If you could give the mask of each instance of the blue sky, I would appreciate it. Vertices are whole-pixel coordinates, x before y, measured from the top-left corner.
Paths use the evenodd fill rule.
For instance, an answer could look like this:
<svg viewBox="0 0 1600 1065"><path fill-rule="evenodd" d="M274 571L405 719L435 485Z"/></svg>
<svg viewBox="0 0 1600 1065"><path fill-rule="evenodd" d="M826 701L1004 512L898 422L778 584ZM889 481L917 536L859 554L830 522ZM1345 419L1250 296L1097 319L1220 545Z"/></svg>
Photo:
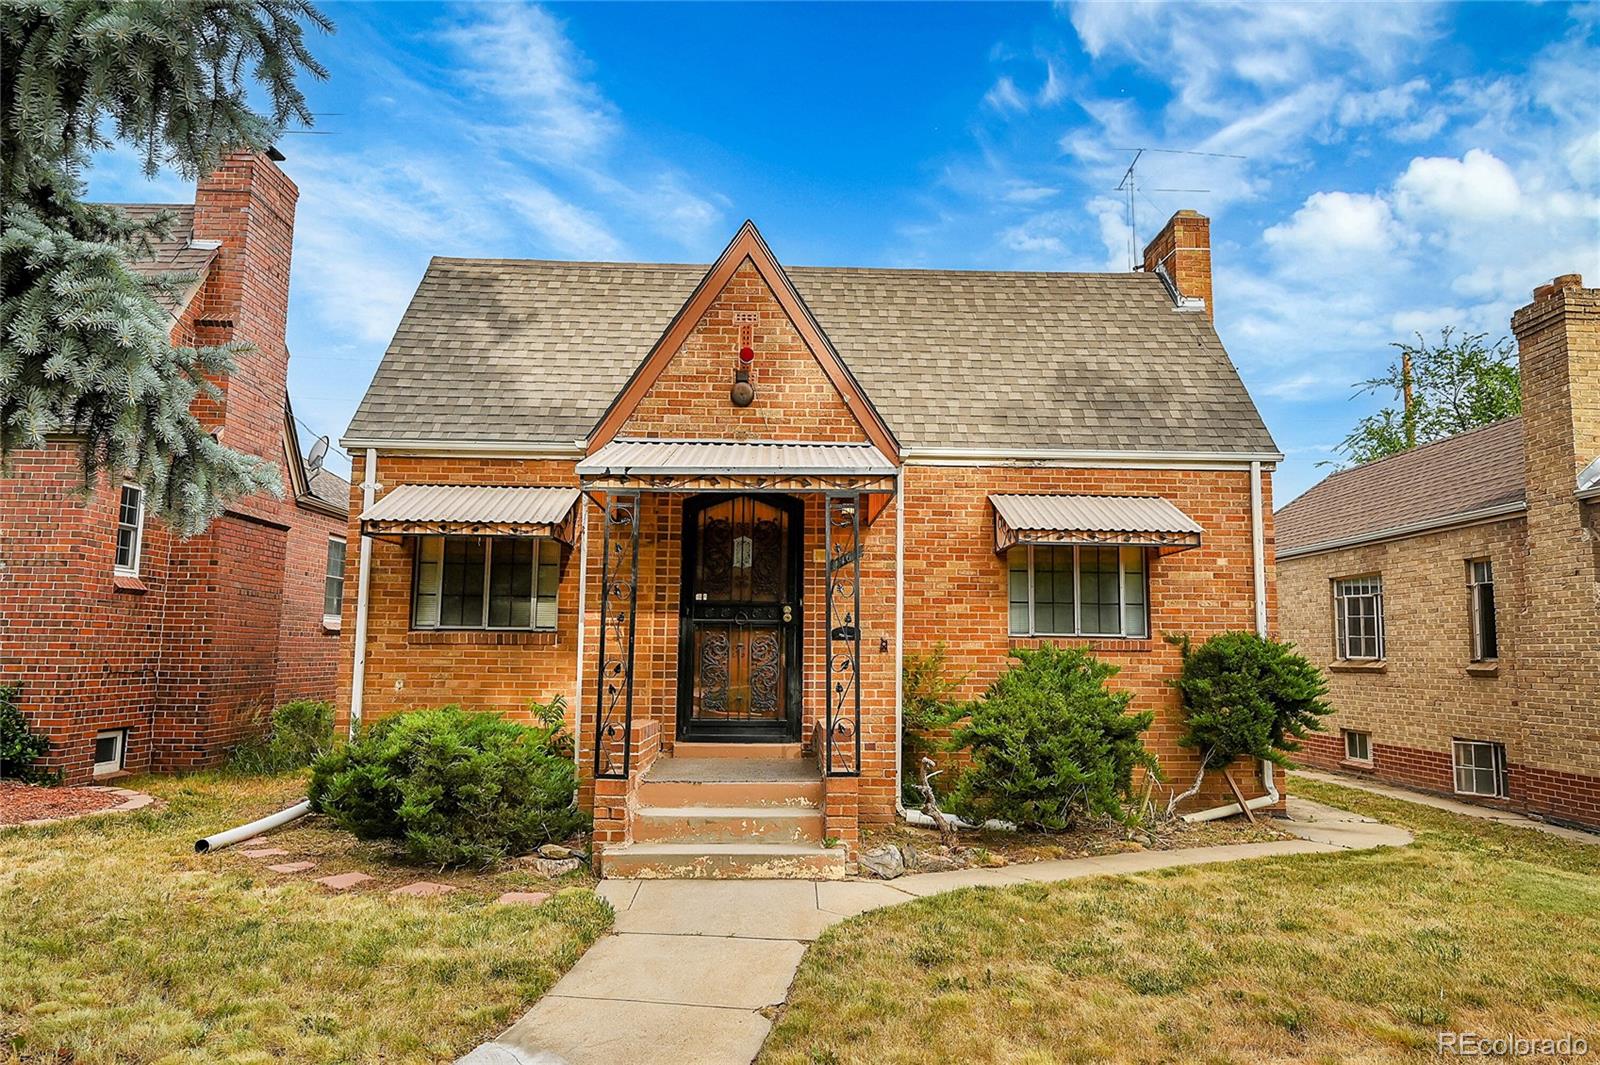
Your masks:
<svg viewBox="0 0 1600 1065"><path fill-rule="evenodd" d="M1535 285L1565 271L1600 277L1600 5L1312 5L466 5L329 3L338 34L312 42L332 77L307 85L316 131L284 136L285 169L301 186L290 319L291 393L301 419L337 439L344 429L431 254L707 262L749 215L785 263L1083 270L1127 268L1126 206L1114 189L1135 145L1246 156L1147 155L1140 165L1139 244L1174 210L1190 206L1213 217L1216 325L1287 458L1276 489L1281 504L1323 475L1316 465L1370 404L1350 398L1352 384L1389 360L1389 341L1448 325L1499 335ZM91 194L100 199L188 200L191 190L171 176L146 184L125 153L111 153L91 173Z"/></svg>

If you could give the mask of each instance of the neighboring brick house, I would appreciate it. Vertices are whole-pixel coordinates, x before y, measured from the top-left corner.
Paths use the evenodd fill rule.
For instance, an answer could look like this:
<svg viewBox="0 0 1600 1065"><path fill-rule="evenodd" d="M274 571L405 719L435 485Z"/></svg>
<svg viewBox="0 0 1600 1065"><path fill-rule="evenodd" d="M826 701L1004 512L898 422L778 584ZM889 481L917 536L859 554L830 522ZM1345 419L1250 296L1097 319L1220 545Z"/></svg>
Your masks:
<svg viewBox="0 0 1600 1065"><path fill-rule="evenodd" d="M837 874L845 851L818 846L826 836L856 847L860 824L893 820L899 795L898 699L902 657L942 642L973 695L1006 668L1008 650L1052 639L1088 646L1123 670L1115 681L1158 715L1149 740L1176 780L1193 777L1192 755L1177 745L1176 650L1163 635L1268 627L1272 617L1270 472L1280 456L1211 325L1208 221L1184 211L1152 242L1143 272L1080 274L781 267L748 222L712 266L433 259L343 442L354 455L350 564L339 707L357 720L451 702L515 713L561 696L576 734L582 789L611 875ZM1240 775L1259 806L1278 801L1252 767ZM1196 805L1228 799L1219 778Z"/></svg>
<svg viewBox="0 0 1600 1065"><path fill-rule="evenodd" d="M195 273L199 279L165 302L173 317L172 341L183 346L245 340L255 346L219 384L222 401L199 400L196 413L226 444L277 464L285 498L254 497L237 502L203 535L183 541L145 511L140 490L111 479L83 499L77 449L69 440L17 455L0 485L0 683L21 685L21 709L55 746L46 760L74 783L134 770L175 770L215 764L277 704L294 697L333 697L348 488L343 478L306 465L287 398L285 333L296 187L266 155L232 155L198 185L194 205L130 205L137 216L170 209L178 221L138 270L146 274Z"/></svg>
<svg viewBox="0 0 1600 1065"><path fill-rule="evenodd" d="M1521 354L1522 415L1331 476L1277 512L1278 564L1284 635L1329 673L1335 731L1313 738L1304 758L1315 764L1600 828L1600 293L1567 274L1538 289L1511 321Z"/></svg>

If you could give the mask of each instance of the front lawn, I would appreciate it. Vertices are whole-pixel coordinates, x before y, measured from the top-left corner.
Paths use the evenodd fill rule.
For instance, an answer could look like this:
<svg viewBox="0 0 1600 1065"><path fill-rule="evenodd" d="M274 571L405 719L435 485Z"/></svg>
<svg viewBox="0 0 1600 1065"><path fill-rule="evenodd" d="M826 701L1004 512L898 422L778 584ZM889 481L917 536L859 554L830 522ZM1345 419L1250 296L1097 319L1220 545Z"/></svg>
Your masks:
<svg viewBox="0 0 1600 1065"><path fill-rule="evenodd" d="M538 906L495 904L501 891L585 887L589 878L575 874L553 884L516 869L485 876L405 869L387 860L387 851L313 821L263 837L265 844L291 852L274 863L316 858L314 873L280 875L233 849L202 857L193 854L194 839L282 808L306 793L303 773L259 778L202 774L177 778L143 778L126 784L164 800L152 811L0 832L0 1052L39 1062L376 1062L450 1060L506 1027L563 974L612 921L609 907L586 889L557 895ZM457 883L457 893L435 900L391 897L388 886L421 879ZM357 868L378 878L351 894L332 895L311 878Z"/></svg>
<svg viewBox="0 0 1600 1065"><path fill-rule="evenodd" d="M760 1060L765 1065L784 1063L995 1061L1435 1061L1436 1032L1467 1029L1486 1037L1581 1035L1600 1045L1600 848L1335 786L1296 780L1295 792L1409 828L1417 840L1408 848L1334 855L1309 855L1041 885L953 893L875 912L835 926L810 949Z"/></svg>

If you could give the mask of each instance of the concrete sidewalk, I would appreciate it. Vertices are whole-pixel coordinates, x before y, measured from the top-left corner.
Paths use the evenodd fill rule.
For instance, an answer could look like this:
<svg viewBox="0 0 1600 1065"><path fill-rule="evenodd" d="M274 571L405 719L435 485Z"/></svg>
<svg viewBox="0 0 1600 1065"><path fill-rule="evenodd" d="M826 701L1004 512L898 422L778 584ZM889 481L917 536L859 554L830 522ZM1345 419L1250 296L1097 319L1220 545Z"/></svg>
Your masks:
<svg viewBox="0 0 1600 1065"><path fill-rule="evenodd" d="M1300 839L1169 851L1154 851L907 876L891 881L787 881L607 880L597 889L618 911L614 933L599 942L534 1007L498 1039L460 1058L461 1065L627 1065L631 1063L744 1065L755 1058L770 1028L772 1010L783 1002L806 947L832 924L868 911L959 888L1004 886L1295 854L1326 853L1410 844L1411 834L1368 818L1290 797L1289 819L1279 824Z"/></svg>
<svg viewBox="0 0 1600 1065"><path fill-rule="evenodd" d="M1348 787L1378 795L1427 806L1465 816L1489 820L1510 826L1538 831L1577 843L1600 846L1600 834L1551 824L1503 809L1464 802L1440 795L1370 781L1361 777L1301 769L1293 771L1291 775L1326 783Z"/></svg>

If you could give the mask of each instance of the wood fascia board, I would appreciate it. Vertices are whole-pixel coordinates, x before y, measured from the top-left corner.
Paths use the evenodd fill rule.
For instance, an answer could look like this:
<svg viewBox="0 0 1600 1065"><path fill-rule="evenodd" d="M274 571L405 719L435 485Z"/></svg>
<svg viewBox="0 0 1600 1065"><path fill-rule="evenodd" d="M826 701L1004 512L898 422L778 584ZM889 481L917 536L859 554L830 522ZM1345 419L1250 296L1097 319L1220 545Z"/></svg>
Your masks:
<svg viewBox="0 0 1600 1065"><path fill-rule="evenodd" d="M645 397L696 326L746 260L757 270L820 366L871 442L898 466L900 446L817 323L751 221L747 220L721 255L716 260L603 415L588 439L589 455L612 441Z"/></svg>

